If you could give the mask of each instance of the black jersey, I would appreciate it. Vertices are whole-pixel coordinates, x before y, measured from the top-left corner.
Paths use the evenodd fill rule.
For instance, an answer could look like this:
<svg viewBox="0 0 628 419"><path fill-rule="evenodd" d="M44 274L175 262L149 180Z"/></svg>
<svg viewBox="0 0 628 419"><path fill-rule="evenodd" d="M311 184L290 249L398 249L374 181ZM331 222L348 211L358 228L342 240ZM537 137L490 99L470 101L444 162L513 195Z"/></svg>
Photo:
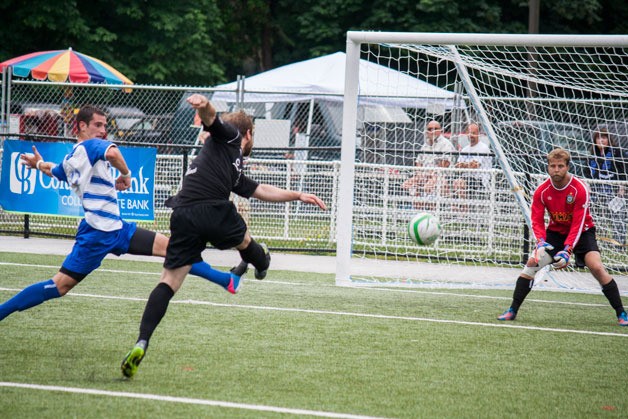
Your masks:
<svg viewBox="0 0 628 419"><path fill-rule="evenodd" d="M185 206L198 203L224 201L228 200L231 191L248 199L255 191L259 183L245 176L243 172L243 158L241 148L242 137L238 130L230 124L224 122L217 116L210 127L203 125L203 129L209 132L210 136L206 140L198 156L193 160L184 176L181 189L173 199L169 199L166 205L172 207Z"/></svg>

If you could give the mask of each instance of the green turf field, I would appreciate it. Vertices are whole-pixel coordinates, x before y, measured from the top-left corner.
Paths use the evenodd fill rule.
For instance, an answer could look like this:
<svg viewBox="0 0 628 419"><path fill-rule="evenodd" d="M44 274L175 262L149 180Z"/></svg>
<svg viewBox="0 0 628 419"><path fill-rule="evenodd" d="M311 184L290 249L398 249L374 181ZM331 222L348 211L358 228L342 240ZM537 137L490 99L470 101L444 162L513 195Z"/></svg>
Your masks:
<svg viewBox="0 0 628 419"><path fill-rule="evenodd" d="M106 260L101 269L87 278L70 295L12 315L0 323L0 418L119 417L234 417L239 418L330 417L387 417L410 418L455 417L492 418L628 417L628 401L623 388L627 374L628 331L617 326L613 312L603 296L538 291L530 294L516 322L505 324L494 319L509 305L511 291L457 290L360 289L335 287L333 276L272 270L265 281L247 280L240 294L234 296L200 278L190 277L175 297L134 379L123 380L118 365L135 341L146 298L158 280L161 267L158 263ZM0 253L0 300L5 301L26 285L51 277L63 257Z"/></svg>

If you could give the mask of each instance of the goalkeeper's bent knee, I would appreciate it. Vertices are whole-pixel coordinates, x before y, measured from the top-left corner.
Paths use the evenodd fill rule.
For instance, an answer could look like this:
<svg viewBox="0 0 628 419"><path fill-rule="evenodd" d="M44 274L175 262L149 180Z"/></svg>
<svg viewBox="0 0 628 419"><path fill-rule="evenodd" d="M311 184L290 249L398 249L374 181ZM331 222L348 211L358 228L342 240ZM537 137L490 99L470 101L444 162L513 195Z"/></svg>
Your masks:
<svg viewBox="0 0 628 419"><path fill-rule="evenodd" d="M526 265L522 271L522 273L532 278L534 278L537 272L546 266L552 264L554 261L551 255L543 248L537 249L537 254L538 262L537 266L528 266Z"/></svg>

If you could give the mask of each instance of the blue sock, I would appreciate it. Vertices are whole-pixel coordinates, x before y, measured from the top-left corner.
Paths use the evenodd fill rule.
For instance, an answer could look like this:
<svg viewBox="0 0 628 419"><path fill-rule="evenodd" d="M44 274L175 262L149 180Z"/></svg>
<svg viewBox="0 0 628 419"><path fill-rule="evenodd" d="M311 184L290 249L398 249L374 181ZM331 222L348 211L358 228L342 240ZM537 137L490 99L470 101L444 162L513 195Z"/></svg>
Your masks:
<svg viewBox="0 0 628 419"><path fill-rule="evenodd" d="M25 288L16 295L1 305L0 306L0 320L2 320L9 315L16 311L22 311L40 304L50 299L60 297L58 290L52 279L33 284Z"/></svg>
<svg viewBox="0 0 628 419"><path fill-rule="evenodd" d="M230 282L231 275L227 272L223 272L213 269L210 265L205 262L198 262L193 264L190 271L190 274L204 278L208 280L225 288L227 288Z"/></svg>

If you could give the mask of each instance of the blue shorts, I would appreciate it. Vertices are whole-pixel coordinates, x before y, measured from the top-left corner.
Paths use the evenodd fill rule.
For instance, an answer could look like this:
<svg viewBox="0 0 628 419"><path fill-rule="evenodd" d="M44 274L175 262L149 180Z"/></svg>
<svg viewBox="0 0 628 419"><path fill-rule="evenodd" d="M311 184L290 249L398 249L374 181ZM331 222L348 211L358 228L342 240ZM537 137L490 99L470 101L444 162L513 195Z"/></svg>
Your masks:
<svg viewBox="0 0 628 419"><path fill-rule="evenodd" d="M79 281L101 265L101 263L107 254L112 253L118 256L122 254L127 253L131 239L135 233L137 226L135 223L130 223L122 220L123 225L121 229L116 231L106 232L94 229L83 219L80 224L76 236L76 240L71 253L67 256L62 265L62 272L68 274L76 280Z"/></svg>

